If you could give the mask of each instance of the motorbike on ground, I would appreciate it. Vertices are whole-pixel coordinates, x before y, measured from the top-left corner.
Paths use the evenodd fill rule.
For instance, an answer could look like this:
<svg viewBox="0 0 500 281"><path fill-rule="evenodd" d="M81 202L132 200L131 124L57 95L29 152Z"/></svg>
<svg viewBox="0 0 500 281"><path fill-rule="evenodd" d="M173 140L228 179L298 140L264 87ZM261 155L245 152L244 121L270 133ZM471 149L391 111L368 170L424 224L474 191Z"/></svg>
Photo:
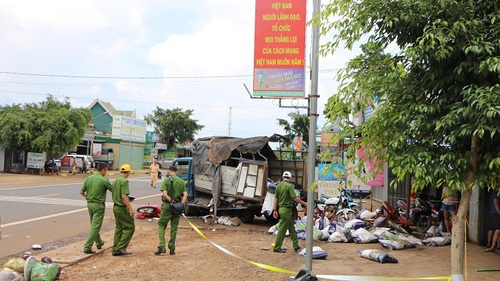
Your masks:
<svg viewBox="0 0 500 281"><path fill-rule="evenodd" d="M443 219L443 214L440 210L441 206L441 201L423 194L419 194L415 196L415 202L410 204L409 213L409 220L411 224L415 227L418 232L425 233L433 225L439 225ZM405 201L401 199L397 200L398 210L402 216L406 217L406 212L408 212L408 207Z"/></svg>
<svg viewBox="0 0 500 281"><path fill-rule="evenodd" d="M391 227L396 230L402 233L412 234L411 223L401 214L400 210L399 210L391 205L386 201L384 201L384 204L380 207L383 209L386 223Z"/></svg>

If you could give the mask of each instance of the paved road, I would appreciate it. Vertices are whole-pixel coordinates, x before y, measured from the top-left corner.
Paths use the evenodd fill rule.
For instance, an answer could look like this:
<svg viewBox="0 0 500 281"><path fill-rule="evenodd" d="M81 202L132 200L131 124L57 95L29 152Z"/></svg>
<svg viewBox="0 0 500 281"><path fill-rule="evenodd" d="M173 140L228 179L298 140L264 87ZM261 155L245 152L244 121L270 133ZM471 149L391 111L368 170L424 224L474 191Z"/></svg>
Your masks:
<svg viewBox="0 0 500 281"><path fill-rule="evenodd" d="M32 186L20 186L0 189L0 210L2 229L2 238L0 242L0 258L29 250L33 244L39 244L48 247L53 243L63 240L67 240L71 237L84 236L88 230L89 224L89 219L84 198L78 193L82 183L69 183L63 184ZM149 187L149 176L130 178L131 195L138 196L133 203L134 208L147 204L161 204L159 190ZM103 228L112 228L114 224L112 208L111 193L107 194L107 205Z"/></svg>

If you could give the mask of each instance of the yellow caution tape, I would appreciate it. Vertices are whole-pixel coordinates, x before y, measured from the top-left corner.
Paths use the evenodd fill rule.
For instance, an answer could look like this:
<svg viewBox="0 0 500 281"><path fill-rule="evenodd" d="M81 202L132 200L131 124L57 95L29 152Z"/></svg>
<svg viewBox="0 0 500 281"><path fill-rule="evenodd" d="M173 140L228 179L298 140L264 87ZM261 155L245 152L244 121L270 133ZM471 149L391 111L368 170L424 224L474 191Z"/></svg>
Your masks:
<svg viewBox="0 0 500 281"><path fill-rule="evenodd" d="M249 260L241 257L235 254L221 246L215 243L209 239L192 223L187 218L184 214L182 214L183 216L188 222L195 231L201 236L207 240L217 248L223 252L229 255L244 261L249 262L249 263L267 270L273 271L286 274L290 274L295 276L298 272L292 271L285 269L273 266L260 263Z"/></svg>
<svg viewBox="0 0 500 281"><path fill-rule="evenodd" d="M343 281L384 281L388 280L392 281L413 280L443 280L452 281L451 276L429 277L390 277L368 276L356 276L334 275L314 275L318 278L323 279Z"/></svg>
<svg viewBox="0 0 500 281"><path fill-rule="evenodd" d="M356 276L334 275L316 275L317 278L321 278L331 280L347 281L356 280L356 281L363 280L369 281L402 280L444 280L451 281L451 276L431 277L421 277L423 278L411 277L407 278L403 277L388 277L366 276ZM293 271L273 266L252 261L241 257L235 254L221 246L215 243L209 239L183 214L182 215L187 221L194 230L201 236L207 240L217 248L223 252L229 255L254 265L271 271L292 275L296 276L298 272Z"/></svg>

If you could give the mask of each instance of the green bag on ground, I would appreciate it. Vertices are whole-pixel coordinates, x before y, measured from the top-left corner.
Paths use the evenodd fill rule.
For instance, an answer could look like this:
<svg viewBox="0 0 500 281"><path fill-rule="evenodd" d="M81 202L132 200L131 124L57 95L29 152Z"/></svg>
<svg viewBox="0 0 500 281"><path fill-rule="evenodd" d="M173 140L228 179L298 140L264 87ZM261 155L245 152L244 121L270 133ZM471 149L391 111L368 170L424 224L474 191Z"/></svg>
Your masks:
<svg viewBox="0 0 500 281"><path fill-rule="evenodd" d="M40 262L36 262L31 271L30 281L52 281L56 278L58 271L56 264L51 264Z"/></svg>

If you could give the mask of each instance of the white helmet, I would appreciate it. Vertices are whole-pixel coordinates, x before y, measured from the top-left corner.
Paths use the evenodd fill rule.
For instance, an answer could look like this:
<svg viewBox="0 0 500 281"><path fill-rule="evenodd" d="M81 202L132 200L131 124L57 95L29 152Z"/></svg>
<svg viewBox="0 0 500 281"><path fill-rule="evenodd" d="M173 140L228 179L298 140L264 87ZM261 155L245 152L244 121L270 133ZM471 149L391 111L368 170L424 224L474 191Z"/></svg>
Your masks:
<svg viewBox="0 0 500 281"><path fill-rule="evenodd" d="M282 177L285 178L291 178L292 176L290 172L288 171L286 171L284 172Z"/></svg>

